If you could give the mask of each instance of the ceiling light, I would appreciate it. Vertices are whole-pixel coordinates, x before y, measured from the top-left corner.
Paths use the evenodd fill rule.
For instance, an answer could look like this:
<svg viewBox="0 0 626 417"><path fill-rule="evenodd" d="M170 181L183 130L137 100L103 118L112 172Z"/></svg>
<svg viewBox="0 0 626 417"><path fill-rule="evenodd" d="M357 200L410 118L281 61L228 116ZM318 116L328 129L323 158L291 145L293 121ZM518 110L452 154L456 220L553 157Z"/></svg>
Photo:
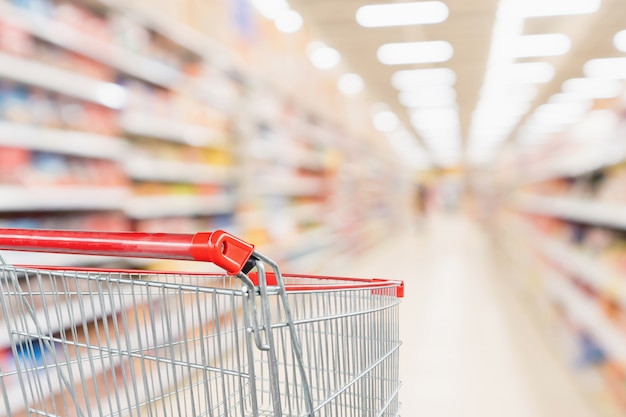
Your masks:
<svg viewBox="0 0 626 417"><path fill-rule="evenodd" d="M396 129L399 124L399 120L396 114L390 111L383 111L376 113L373 117L373 121L374 127L378 130L382 132L390 132Z"/></svg>
<svg viewBox="0 0 626 417"><path fill-rule="evenodd" d="M505 86L492 84L482 86L480 95L482 100L487 99L498 99L515 101L520 100L530 101L535 99L538 93L538 86L531 84L510 84Z"/></svg>
<svg viewBox="0 0 626 417"><path fill-rule="evenodd" d="M568 103L552 103L544 104L536 108L530 119L533 124L541 126L557 126L570 124L575 122L586 113L589 109L588 103L582 102L572 102Z"/></svg>
<svg viewBox="0 0 626 417"><path fill-rule="evenodd" d="M587 14L596 12L600 6L601 0L525 0L515 2L515 12L524 17L540 17L551 16L568 15Z"/></svg>
<svg viewBox="0 0 626 417"><path fill-rule="evenodd" d="M475 145L476 143L480 144L498 142L506 139L511 133L512 129L508 127L488 126L478 128L473 128L470 134L470 144Z"/></svg>
<svg viewBox="0 0 626 417"><path fill-rule="evenodd" d="M590 99L581 96L576 94L568 93L558 93L551 95L547 102L549 104L559 104L575 102L582 102L590 104Z"/></svg>
<svg viewBox="0 0 626 417"><path fill-rule="evenodd" d="M458 123L457 124L453 124L447 125L425 126L424 127L417 129L420 135L431 138L444 137L452 137L450 136L460 137L460 131Z"/></svg>
<svg viewBox="0 0 626 417"><path fill-rule="evenodd" d="M472 123L493 124L515 124L517 120L527 113L530 108L530 102L526 101L514 101L490 100L486 101L483 99L478 104L472 115Z"/></svg>
<svg viewBox="0 0 626 417"><path fill-rule="evenodd" d="M357 74L353 73L349 73L341 76L338 81L338 87L341 92L345 95L355 95L363 91L364 87L364 81L362 77Z"/></svg>
<svg viewBox="0 0 626 417"><path fill-rule="evenodd" d="M566 54L571 49L571 42L569 36L562 34L540 34L538 35L531 35L521 36L502 42L503 52L515 58L532 57L557 56Z"/></svg>
<svg viewBox="0 0 626 417"><path fill-rule="evenodd" d="M411 116L411 120L414 127L419 130L439 129L456 127L459 123L458 111L454 109L444 108L439 109L420 109L413 112Z"/></svg>
<svg viewBox="0 0 626 417"><path fill-rule="evenodd" d="M442 85L451 86L455 84L456 80L456 75L454 71L448 68L434 68L432 69L425 69L405 70L397 71L392 77L391 81L393 86L399 90L411 90L430 85Z"/></svg>
<svg viewBox="0 0 626 417"><path fill-rule="evenodd" d="M626 30L623 30L619 32L614 36L613 41L614 44L617 49L623 52L626 52Z"/></svg>
<svg viewBox="0 0 626 417"><path fill-rule="evenodd" d="M601 78L573 78L564 82L562 86L562 91L565 93L574 94L581 97L594 99L605 98L613 98L619 96L623 90L623 84L621 81Z"/></svg>
<svg viewBox="0 0 626 417"><path fill-rule="evenodd" d="M266 18L272 20L276 19L280 14L289 10L289 6L286 0L251 0L252 4L259 13Z"/></svg>
<svg viewBox="0 0 626 417"><path fill-rule="evenodd" d="M461 142L459 136L450 136L446 137L442 136L443 137L431 138L424 138L425 141L428 147L429 148L440 153L449 152L456 152L459 150Z"/></svg>
<svg viewBox="0 0 626 417"><path fill-rule="evenodd" d="M626 58L622 57L617 58L610 58L594 59L585 63L583 69L584 74L588 77L599 78L622 79L626 79ZM626 31L624 31L625 35Z"/></svg>
<svg viewBox="0 0 626 417"><path fill-rule="evenodd" d="M517 63L497 66L489 71L487 75L487 83L492 83L496 85L517 84L524 84L547 83L553 79L555 72L554 68L551 64L544 62L533 62L529 63Z"/></svg>
<svg viewBox="0 0 626 417"><path fill-rule="evenodd" d="M444 62L449 60L453 55L453 48L451 44L445 41L425 41L421 42L388 43L380 46L377 52L377 56L380 62L387 65L411 64Z"/></svg>
<svg viewBox="0 0 626 417"><path fill-rule="evenodd" d="M356 20L361 26L368 27L378 27L397 26L440 23L446 20L449 14L448 7L443 3L439 1L422 1L418 2L381 4L366 5L359 8L356 13Z"/></svg>
<svg viewBox="0 0 626 417"><path fill-rule="evenodd" d="M293 33L297 32L302 28L303 24L303 19L301 15L297 12L293 10L288 10L278 14L274 20L275 25L277 29L281 32L286 33Z"/></svg>
<svg viewBox="0 0 626 417"><path fill-rule="evenodd" d="M330 47L324 46L313 47L309 54L309 58L314 66L319 69L331 69L336 67L339 63L341 59L339 52L335 49Z"/></svg>
<svg viewBox="0 0 626 417"><path fill-rule="evenodd" d="M452 106L456 101L456 92L453 88L445 87L438 88L434 87L430 88L425 88L421 90L413 91L403 91L399 93L398 99L401 104L407 107L433 107Z"/></svg>

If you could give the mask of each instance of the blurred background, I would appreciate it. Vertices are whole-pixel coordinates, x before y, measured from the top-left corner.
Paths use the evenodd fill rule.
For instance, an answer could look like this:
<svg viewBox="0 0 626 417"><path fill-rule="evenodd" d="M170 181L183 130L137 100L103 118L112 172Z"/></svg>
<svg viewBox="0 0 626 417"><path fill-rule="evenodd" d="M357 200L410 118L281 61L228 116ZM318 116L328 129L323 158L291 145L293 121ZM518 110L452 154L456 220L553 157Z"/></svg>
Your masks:
<svg viewBox="0 0 626 417"><path fill-rule="evenodd" d="M401 318L403 415L456 416L626 416L626 95L626 4L621 0L443 0L439 1L305 0L0 0L0 227L191 233L222 228L252 243L289 272L405 279L407 290ZM3 256L12 263L127 267L128 260L5 252ZM134 262L131 267L197 269L197 264ZM10 369L13 359L5 341L0 340L0 368Z"/></svg>

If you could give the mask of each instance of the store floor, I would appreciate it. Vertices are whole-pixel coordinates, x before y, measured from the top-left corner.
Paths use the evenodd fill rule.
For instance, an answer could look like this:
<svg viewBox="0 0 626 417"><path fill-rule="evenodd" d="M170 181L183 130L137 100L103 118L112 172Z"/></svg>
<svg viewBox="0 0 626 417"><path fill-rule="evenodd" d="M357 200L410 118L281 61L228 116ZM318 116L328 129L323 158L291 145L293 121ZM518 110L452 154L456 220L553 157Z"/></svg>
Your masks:
<svg viewBox="0 0 626 417"><path fill-rule="evenodd" d="M566 368L540 336L514 292L503 278L487 238L480 227L464 216L440 214L400 236L389 236L388 241L362 255L359 260L327 273L345 273L355 276L375 276L405 280L407 293L401 307L401 336L404 342L401 353L401 376L403 383L401 394L402 416L457 417L594 417L592 410Z"/></svg>

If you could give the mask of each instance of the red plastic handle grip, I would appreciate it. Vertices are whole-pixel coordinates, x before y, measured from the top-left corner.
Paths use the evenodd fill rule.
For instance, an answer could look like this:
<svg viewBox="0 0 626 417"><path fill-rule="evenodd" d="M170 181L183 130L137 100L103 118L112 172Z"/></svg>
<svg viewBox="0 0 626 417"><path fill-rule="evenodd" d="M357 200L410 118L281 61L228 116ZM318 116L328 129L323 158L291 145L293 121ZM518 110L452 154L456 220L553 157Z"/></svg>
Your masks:
<svg viewBox="0 0 626 417"><path fill-rule="evenodd" d="M240 273L255 247L221 230L210 233L182 234L116 232L97 232L15 229L0 229L0 249L8 250L42 252L131 257L206 261L214 263L230 274Z"/></svg>

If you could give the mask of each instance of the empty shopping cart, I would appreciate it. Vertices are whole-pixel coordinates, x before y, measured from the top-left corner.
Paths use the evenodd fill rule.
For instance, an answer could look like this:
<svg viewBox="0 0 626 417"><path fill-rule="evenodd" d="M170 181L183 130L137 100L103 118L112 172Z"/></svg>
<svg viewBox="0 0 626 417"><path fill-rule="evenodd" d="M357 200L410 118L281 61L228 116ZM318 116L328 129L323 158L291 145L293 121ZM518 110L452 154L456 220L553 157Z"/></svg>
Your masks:
<svg viewBox="0 0 626 417"><path fill-rule="evenodd" d="M394 416L398 414L399 366L398 304L403 294L403 282L391 280L288 275L281 273L277 265L247 243L223 231L191 235L171 234L109 233L0 229L0 249L12 250L206 261L225 269L226 274L190 273L16 265L0 262L0 416Z"/></svg>

